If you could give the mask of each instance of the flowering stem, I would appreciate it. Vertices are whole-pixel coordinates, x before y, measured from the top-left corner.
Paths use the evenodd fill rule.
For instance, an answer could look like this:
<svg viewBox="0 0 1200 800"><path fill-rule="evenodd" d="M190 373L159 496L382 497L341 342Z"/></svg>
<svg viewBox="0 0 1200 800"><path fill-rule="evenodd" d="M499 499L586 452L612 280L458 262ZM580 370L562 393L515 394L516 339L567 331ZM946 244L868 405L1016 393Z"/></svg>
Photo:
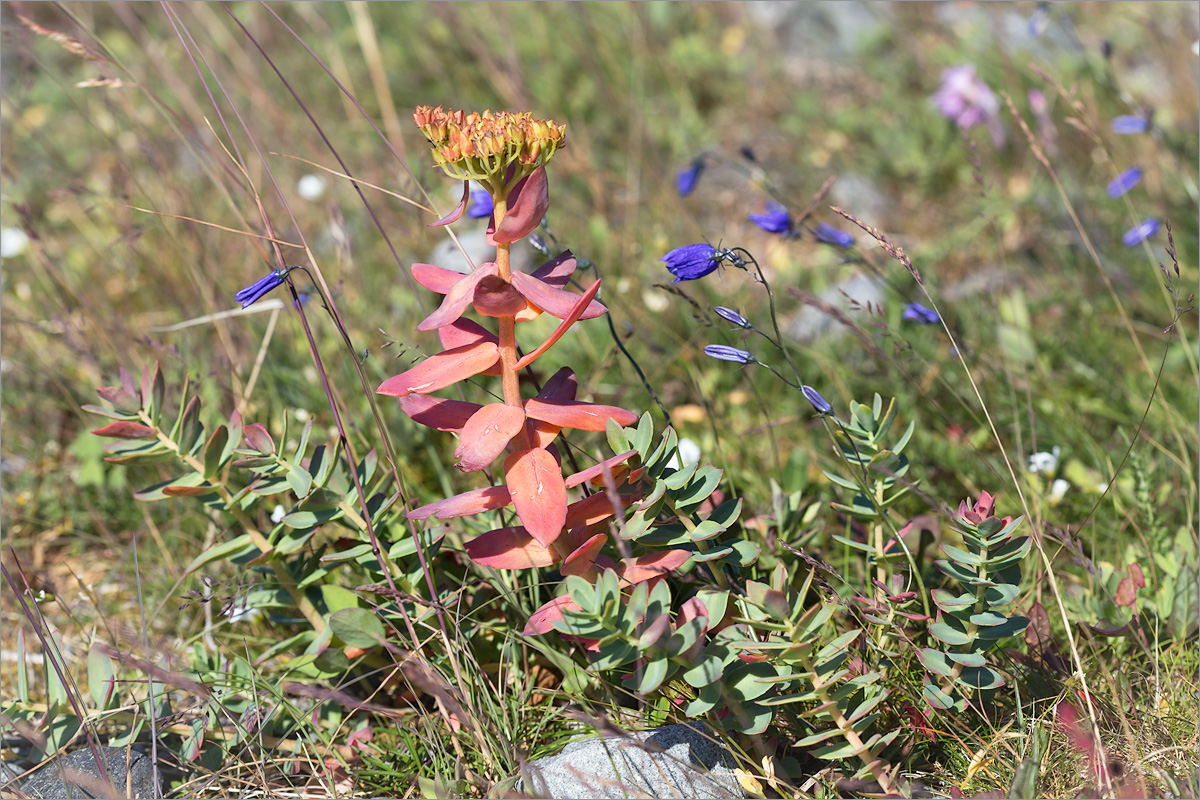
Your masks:
<svg viewBox="0 0 1200 800"><path fill-rule="evenodd" d="M520 393L519 378L516 366L518 359L515 332L516 316L506 315L498 318L498 334L503 395L505 404L517 408L523 408L523 400ZM498 277L505 281L511 281L510 242L497 242L496 263ZM497 230L507 211L507 199L500 191L493 198L493 212ZM528 449L532 447L526 426L522 426L516 437L516 441L521 449Z"/></svg>

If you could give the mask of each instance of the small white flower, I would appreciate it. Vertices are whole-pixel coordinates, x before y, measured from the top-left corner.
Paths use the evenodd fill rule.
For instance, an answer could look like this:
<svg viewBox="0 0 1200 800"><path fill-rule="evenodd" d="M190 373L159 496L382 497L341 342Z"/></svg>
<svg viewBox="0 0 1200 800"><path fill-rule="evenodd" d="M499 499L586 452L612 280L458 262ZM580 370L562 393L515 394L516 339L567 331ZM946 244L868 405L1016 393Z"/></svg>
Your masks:
<svg viewBox="0 0 1200 800"><path fill-rule="evenodd" d="M691 439L684 437L679 440L676 454L671 457L667 466L674 469L680 469L680 461L685 466L699 462L701 455L700 447Z"/></svg>
<svg viewBox="0 0 1200 800"><path fill-rule="evenodd" d="M1048 499L1051 504L1056 504L1065 496L1066 492L1070 489L1071 485L1067 480L1059 478L1053 481Z"/></svg>
<svg viewBox="0 0 1200 800"><path fill-rule="evenodd" d="M271 514L271 519L273 523L278 524L281 522L286 515L286 509L281 505L277 504L274 508Z"/></svg>
<svg viewBox="0 0 1200 800"><path fill-rule="evenodd" d="M1060 446L1054 446L1050 452L1038 452L1030 456L1029 467L1029 471L1038 474L1049 476L1053 475L1057 469Z"/></svg>
<svg viewBox="0 0 1200 800"><path fill-rule="evenodd" d="M307 421L310 415L309 411L303 408L298 408L293 411L294 418L299 422L303 423Z"/></svg>
<svg viewBox="0 0 1200 800"><path fill-rule="evenodd" d="M243 606L236 606L229 609L226 613L230 623L232 624L240 622L251 622L258 618L262 613L260 608L255 607L251 608L247 608Z"/></svg>
<svg viewBox="0 0 1200 800"><path fill-rule="evenodd" d="M670 305L669 299L664 292L656 289L649 289L643 292L642 298L644 303L648 310L654 313L663 313Z"/></svg>
<svg viewBox="0 0 1200 800"><path fill-rule="evenodd" d="M297 186L298 193L305 199L312 201L318 200L324 194L326 186L325 180L317 174L307 174L300 179Z"/></svg>
<svg viewBox="0 0 1200 800"><path fill-rule="evenodd" d="M15 256L25 251L29 243L29 237L24 231L18 228L4 228L0 230L0 258L7 258Z"/></svg>

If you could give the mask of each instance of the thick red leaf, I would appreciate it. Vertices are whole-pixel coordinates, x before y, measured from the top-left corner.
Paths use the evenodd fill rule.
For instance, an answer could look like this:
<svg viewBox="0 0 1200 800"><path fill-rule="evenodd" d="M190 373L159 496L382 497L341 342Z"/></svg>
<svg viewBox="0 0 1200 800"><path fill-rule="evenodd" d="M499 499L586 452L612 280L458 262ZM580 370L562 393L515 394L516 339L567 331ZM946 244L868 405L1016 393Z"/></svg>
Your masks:
<svg viewBox="0 0 1200 800"><path fill-rule="evenodd" d="M531 273L533 277L558 289L563 289L571 278L577 266L577 262L571 251L566 250L554 258L545 262Z"/></svg>
<svg viewBox="0 0 1200 800"><path fill-rule="evenodd" d="M445 226L458 220L466 210L468 204L470 193L470 185L469 181L464 181L463 196L457 207L440 219L432 223L428 223L429 227Z"/></svg>
<svg viewBox="0 0 1200 800"><path fill-rule="evenodd" d="M584 499L576 502L568 506L565 524L570 530L583 525L591 525L613 516L613 506L607 492L597 492Z"/></svg>
<svg viewBox="0 0 1200 800"><path fill-rule="evenodd" d="M574 400L578 390L578 380L573 370L569 367L561 367L543 386L537 397L547 400Z"/></svg>
<svg viewBox="0 0 1200 800"><path fill-rule="evenodd" d="M626 427L636 424L638 416L632 412L617 407L577 401L562 401L531 398L525 402L525 410L529 417L562 427L601 432L605 431L607 420L612 417L621 425Z"/></svg>
<svg viewBox="0 0 1200 800"><path fill-rule="evenodd" d="M489 342L480 343L452 349L431 356L407 371L384 381L376 391L380 394L401 397L411 393L426 394L443 388L464 379L485 371L498 361L500 357L497 345Z"/></svg>
<svg viewBox="0 0 1200 800"><path fill-rule="evenodd" d="M459 272L433 265L421 263L413 263L410 267L411 274L418 283L425 288L443 295L448 293L455 283L465 277L464 273Z"/></svg>
<svg viewBox="0 0 1200 800"><path fill-rule="evenodd" d="M419 520L428 518L445 519L472 515L498 509L511 504L511 497L506 486L488 486L466 492L425 505L407 512L406 517Z"/></svg>
<svg viewBox="0 0 1200 800"><path fill-rule="evenodd" d="M558 318L563 319L571 314L580 296L570 292L558 289L530 275L514 271L511 276L512 283L525 298L538 307ZM592 319L607 312L607 307L592 299L576 318L581 319Z"/></svg>
<svg viewBox="0 0 1200 800"><path fill-rule="evenodd" d="M551 566L559 561L559 557L557 553L534 540L522 526L501 528L485 533L465 544L465 550L472 560L482 565L500 569L525 569Z"/></svg>
<svg viewBox="0 0 1200 800"><path fill-rule="evenodd" d="M506 214L496 228L494 214L486 238L489 244L517 242L534 231L540 223L549 206L548 181L544 167L538 167L530 175L518 182L508 195Z"/></svg>
<svg viewBox="0 0 1200 800"><path fill-rule="evenodd" d="M117 421L92 431L93 434L103 437L126 439L142 439L155 438L156 434L155 429L137 423L125 421Z"/></svg>
<svg viewBox="0 0 1200 800"><path fill-rule="evenodd" d="M472 300L476 286L485 277L497 274L497 266L493 261L478 266L471 274L462 277L450 288L439 307L416 327L417 331L433 330L452 323L461 317Z"/></svg>
<svg viewBox="0 0 1200 800"><path fill-rule="evenodd" d="M444 431L459 432L474 413L482 407L478 404L462 401L411 394L399 397L399 403L402 411L414 421L431 428Z"/></svg>
<svg viewBox="0 0 1200 800"><path fill-rule="evenodd" d="M692 552L684 550L669 550L638 557L622 559L622 563L618 570L623 580L630 584L635 584L663 576L680 567L690 558Z"/></svg>
<svg viewBox="0 0 1200 800"><path fill-rule="evenodd" d="M498 337L474 321L464 317L449 325L438 328L438 336L444 350L446 350L486 341L498 344ZM500 375L502 371L502 365L498 363L491 368L481 373L487 375Z"/></svg>
<svg viewBox="0 0 1200 800"><path fill-rule="evenodd" d="M527 303L524 297L508 282L496 275L490 275L480 280L475 288L472 302L476 312L483 316L494 317L511 316L526 309Z"/></svg>
<svg viewBox="0 0 1200 800"><path fill-rule="evenodd" d="M600 287L601 281L597 280L579 297L571 311L560 323L547 339L533 351L521 358L514 367L517 369L521 369L542 355L560 339L565 333L580 317L583 312L589 307Z"/></svg>
<svg viewBox="0 0 1200 800"><path fill-rule="evenodd" d="M558 463L550 453L543 449L534 448L514 452L506 458L504 468L506 483L510 492L519 518L531 536L544 546L550 546L562 532L565 521L567 506L567 493Z"/></svg>
<svg viewBox="0 0 1200 800"><path fill-rule="evenodd" d="M545 604L533 613L523 631L524 635L544 634L554 630L553 623L563 619L563 609L576 610L581 609L568 594L554 599Z"/></svg>
<svg viewBox="0 0 1200 800"><path fill-rule="evenodd" d="M596 559L607 540L607 534L599 533L591 537L565 559L560 567L560 572L565 575L577 575L581 577L595 577L591 574L595 565Z"/></svg>
<svg viewBox="0 0 1200 800"><path fill-rule="evenodd" d="M243 428L243 438L248 448L260 453L270 454L275 452L275 444L272 438L263 425L258 423L254 423Z"/></svg>
<svg viewBox="0 0 1200 800"><path fill-rule="evenodd" d="M484 406L470 418L462 430L459 444L453 455L460 460L457 467L464 472L478 471L485 468L503 451L525 423L525 415L522 409L501 403L493 403Z"/></svg>
<svg viewBox="0 0 1200 800"><path fill-rule="evenodd" d="M615 456L572 475L565 479L565 486L573 487L602 476L605 468L615 472L616 468L631 457L637 454L637 450L630 450Z"/></svg>
<svg viewBox="0 0 1200 800"><path fill-rule="evenodd" d="M216 491L216 487L212 485L206 485L197 487L177 486L169 486L162 489L163 494L170 497L199 497L214 493Z"/></svg>

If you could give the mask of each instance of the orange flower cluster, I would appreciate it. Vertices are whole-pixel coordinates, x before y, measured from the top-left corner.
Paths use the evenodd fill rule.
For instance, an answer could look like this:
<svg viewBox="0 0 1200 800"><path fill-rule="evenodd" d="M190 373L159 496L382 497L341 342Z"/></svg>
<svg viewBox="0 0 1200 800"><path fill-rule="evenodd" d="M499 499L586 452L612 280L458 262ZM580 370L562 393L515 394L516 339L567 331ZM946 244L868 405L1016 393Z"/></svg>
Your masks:
<svg viewBox="0 0 1200 800"><path fill-rule="evenodd" d="M430 142L436 163L452 177L469 180L509 182L514 179L506 175L509 165L519 164L516 181L548 162L565 140L565 126L550 120L535 119L530 112L483 112L445 111L440 107L418 106L413 115L416 124Z"/></svg>

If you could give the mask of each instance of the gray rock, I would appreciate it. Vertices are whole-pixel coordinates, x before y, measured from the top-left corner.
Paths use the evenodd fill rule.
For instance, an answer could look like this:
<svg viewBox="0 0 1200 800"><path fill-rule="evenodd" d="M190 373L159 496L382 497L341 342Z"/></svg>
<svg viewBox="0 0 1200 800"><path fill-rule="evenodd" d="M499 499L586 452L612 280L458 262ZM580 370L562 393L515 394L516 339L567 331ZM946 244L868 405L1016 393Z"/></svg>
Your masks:
<svg viewBox="0 0 1200 800"><path fill-rule="evenodd" d="M872 226L881 227L885 225L888 213L893 204L870 177L856 173L841 173L832 187L829 196L830 202L822 205L837 205ZM863 235L851 225L850 229L858 236ZM834 218L835 223L842 221Z"/></svg>
<svg viewBox="0 0 1200 800"><path fill-rule="evenodd" d="M51 799L80 798L161 798L161 777L156 785L150 755L135 750L129 751L123 748L100 747L101 756L105 761L111 786L100 771L90 748L81 749L53 758L33 773L3 785L5 793L18 791L30 797Z"/></svg>
<svg viewBox="0 0 1200 800"><path fill-rule="evenodd" d="M746 796L732 770L737 760L703 722L686 724L680 724L618 737L597 737L571 743L557 755L538 759L528 764L517 790L525 795L540 798L742 798Z"/></svg>

